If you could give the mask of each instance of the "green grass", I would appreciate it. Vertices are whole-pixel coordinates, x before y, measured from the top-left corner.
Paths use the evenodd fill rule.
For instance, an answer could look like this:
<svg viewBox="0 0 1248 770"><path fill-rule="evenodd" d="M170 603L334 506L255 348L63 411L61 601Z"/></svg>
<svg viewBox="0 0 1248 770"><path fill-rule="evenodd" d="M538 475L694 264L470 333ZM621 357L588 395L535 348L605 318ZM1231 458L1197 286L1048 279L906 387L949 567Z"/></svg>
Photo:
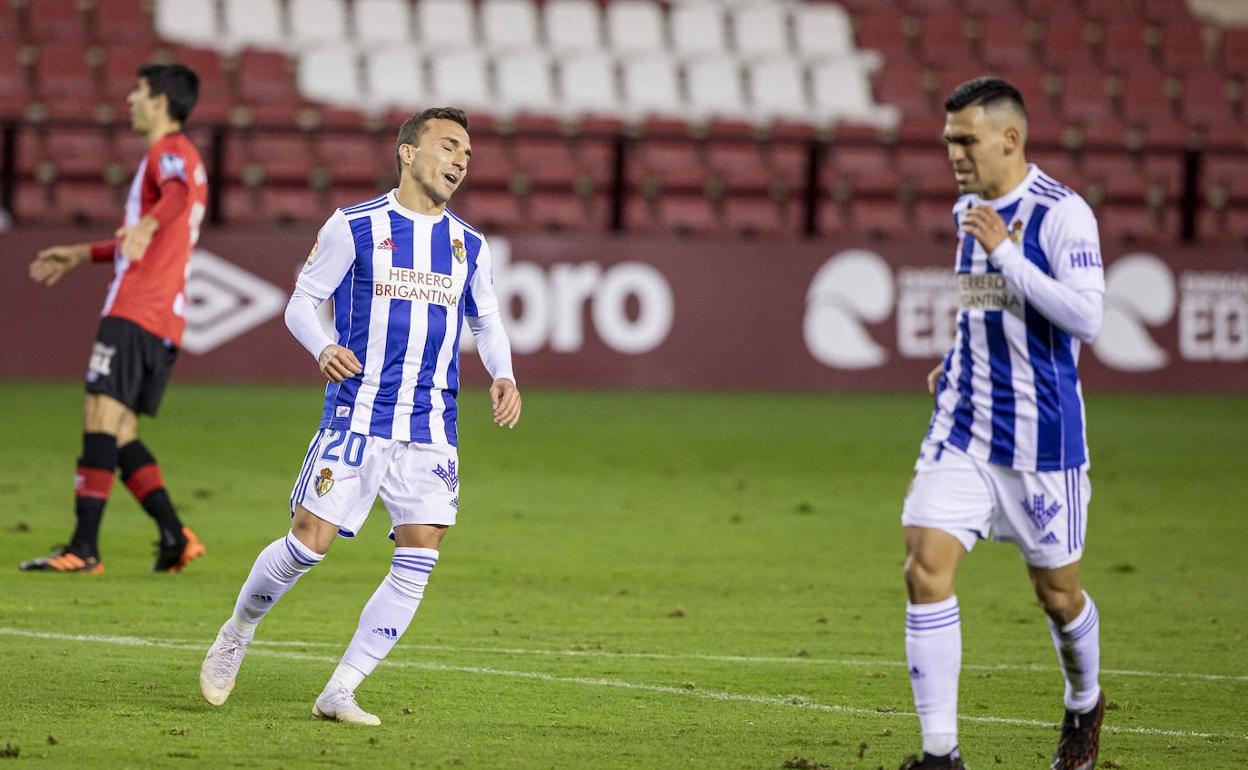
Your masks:
<svg viewBox="0 0 1248 770"><path fill-rule="evenodd" d="M387 519L380 506L354 542L341 542L268 616L227 707L212 710L197 695L196 668L258 551L287 528L286 500L319 412L318 389L173 387L160 419L144 426L182 515L204 538L209 554L179 577L150 574L154 528L119 483L104 521L102 549L109 572L100 578L20 574L15 563L65 539L71 528L71 477L79 440L78 386L0 383L6 415L0 452L0 742L21 749L12 766L138 768L464 767L475 768L777 768L794 756L834 768L892 768L919 743L903 666L900 506L929 405L920 397L527 392L523 423L514 433L492 427L481 391L463 395L461 523L447 536L425 603L395 653L359 691L361 702L385 720L377 730L317 722L308 710L354 629L360 608L388 568ZM1089 409L1095 466L1085 582L1101 607L1104 683L1111 702L1102 768L1241 768L1248 749L1248 608L1244 578L1248 406L1243 399L1090 397ZM1013 547L983 544L968 558L958 581L964 626L961 741L972 767L1041 768L1055 743L1061 685L1046 628ZM156 645L125 645L111 637L137 637Z"/></svg>

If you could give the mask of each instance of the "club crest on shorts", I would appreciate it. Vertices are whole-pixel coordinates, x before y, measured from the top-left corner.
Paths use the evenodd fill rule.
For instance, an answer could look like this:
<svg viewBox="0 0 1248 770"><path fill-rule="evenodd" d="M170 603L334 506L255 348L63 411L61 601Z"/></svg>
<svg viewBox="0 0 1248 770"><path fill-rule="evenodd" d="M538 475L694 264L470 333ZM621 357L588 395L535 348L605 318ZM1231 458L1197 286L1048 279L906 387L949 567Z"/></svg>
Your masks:
<svg viewBox="0 0 1248 770"><path fill-rule="evenodd" d="M322 497L330 491L334 483L333 474L331 470L327 468L322 468L314 483L315 489L318 497Z"/></svg>
<svg viewBox="0 0 1248 770"><path fill-rule="evenodd" d="M458 479L456 467L456 462L453 460L448 460L446 469L444 469L440 463L432 472L442 480L446 484L448 491L455 492L458 487Z"/></svg>
<svg viewBox="0 0 1248 770"><path fill-rule="evenodd" d="M452 239L452 254L457 261L461 263L466 259L467 253L462 240L458 239Z"/></svg>
<svg viewBox="0 0 1248 770"><path fill-rule="evenodd" d="M1062 507L1061 502L1055 501L1046 506L1046 498L1045 494L1033 495L1030 503L1025 497L1020 501L1024 510L1031 519L1038 530L1043 531L1051 520L1058 514Z"/></svg>

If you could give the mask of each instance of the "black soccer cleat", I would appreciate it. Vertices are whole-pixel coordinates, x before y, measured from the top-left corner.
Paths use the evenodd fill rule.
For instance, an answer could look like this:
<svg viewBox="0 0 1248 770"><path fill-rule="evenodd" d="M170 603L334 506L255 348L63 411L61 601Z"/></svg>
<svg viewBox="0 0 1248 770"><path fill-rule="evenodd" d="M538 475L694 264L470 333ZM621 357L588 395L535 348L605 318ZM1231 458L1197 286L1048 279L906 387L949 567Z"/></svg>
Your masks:
<svg viewBox="0 0 1248 770"><path fill-rule="evenodd" d="M180 573L193 560L202 556L205 551L203 544L192 530L184 526L173 542L167 545L157 542L157 557L152 569L157 572Z"/></svg>
<svg viewBox="0 0 1248 770"><path fill-rule="evenodd" d="M906 758L897 770L966 770L966 766L963 761L959 750L955 747L950 754L941 756L931 755L925 752L920 756L911 756Z"/></svg>
<svg viewBox="0 0 1248 770"><path fill-rule="evenodd" d="M1093 710L1081 714L1066 710L1058 746L1049 770L1092 770L1096 767L1099 751L1099 741L1106 705L1104 693L1102 691Z"/></svg>

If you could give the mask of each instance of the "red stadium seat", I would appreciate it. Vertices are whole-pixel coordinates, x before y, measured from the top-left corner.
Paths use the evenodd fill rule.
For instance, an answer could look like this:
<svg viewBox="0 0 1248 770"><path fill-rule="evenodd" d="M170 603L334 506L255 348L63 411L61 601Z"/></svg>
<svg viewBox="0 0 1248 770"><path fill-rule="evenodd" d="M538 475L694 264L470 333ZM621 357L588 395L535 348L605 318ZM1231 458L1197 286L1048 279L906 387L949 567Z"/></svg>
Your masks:
<svg viewBox="0 0 1248 770"><path fill-rule="evenodd" d="M773 181L773 173L764 161L760 146L754 142L725 142L711 142L707 148L707 163L714 175L725 182L730 190L764 192L768 189Z"/></svg>
<svg viewBox="0 0 1248 770"><path fill-rule="evenodd" d="M488 233L497 232L515 232L531 229L531 224L522 211L519 199L511 193L478 189L473 190L462 196L457 195L452 208L474 226Z"/></svg>
<svg viewBox="0 0 1248 770"><path fill-rule="evenodd" d="M1234 89L1234 85L1212 68L1190 74L1183 82L1182 110L1188 124L1201 126L1224 125L1234 125L1239 122L1229 98ZM1242 94L1242 83L1238 86Z"/></svg>
<svg viewBox="0 0 1248 770"><path fill-rule="evenodd" d="M625 229L635 233L653 233L662 232L688 234L695 233L708 233L717 229L718 225L711 203L702 195L681 195L667 194L653 200L649 200L639 195L630 195L626 201L625 216Z"/></svg>
<svg viewBox="0 0 1248 770"><path fill-rule="evenodd" d="M1082 174L1078 171L1069 153L1063 150L1036 150L1028 149L1027 154L1027 159L1038 166L1044 173L1058 181L1077 190L1082 186Z"/></svg>
<svg viewBox="0 0 1248 770"><path fill-rule="evenodd" d="M227 148L227 172L234 179L240 167L237 155L241 154L245 163L256 164L264 169L266 183L281 182L305 184L315 160L312 137L304 133L258 131L249 136L233 133Z"/></svg>
<svg viewBox="0 0 1248 770"><path fill-rule="evenodd" d="M106 129L95 127L76 128L72 127L59 127L49 130L43 148L43 157L54 163L60 175L74 175L100 179L105 165L113 158L113 146L111 133Z"/></svg>
<svg viewBox="0 0 1248 770"><path fill-rule="evenodd" d="M873 193L891 194L896 191L901 177L894 163L895 157L891 148L876 145L856 146L833 146L830 150L830 156L821 171L821 183L825 189L830 189L833 184L842 180L851 184L855 190Z"/></svg>
<svg viewBox="0 0 1248 770"><path fill-rule="evenodd" d="M1088 24L1082 14L1070 15L1046 15L1047 20L1040 48L1043 59L1049 66L1064 72L1078 76L1088 74L1098 68L1093 59L1091 46L1088 41L1087 30Z"/></svg>
<svg viewBox="0 0 1248 770"><path fill-rule="evenodd" d="M282 224L297 222L321 224L328 214L322 193L305 185L287 187L279 186L267 186L262 190L263 209L267 219L271 222Z"/></svg>
<svg viewBox="0 0 1248 770"><path fill-rule="evenodd" d="M604 194L585 198L567 193L536 192L527 199L529 219L535 227L546 230L569 231L600 231L606 229L609 223L609 204Z"/></svg>
<svg viewBox="0 0 1248 770"><path fill-rule="evenodd" d="M967 17L961 14L951 15L928 16L921 19L921 33L919 37L920 56L925 63L938 68L952 68L965 67L971 57L971 46L966 34Z"/></svg>
<svg viewBox="0 0 1248 770"><path fill-rule="evenodd" d="M902 205L897 200L858 200L853 202L849 216L845 223L846 228L851 232L861 236L876 239L899 239L913 236L913 225L909 222Z"/></svg>
<svg viewBox="0 0 1248 770"><path fill-rule="evenodd" d="M1192 20L1192 16L1186 0L1142 0L1140 7L1140 13L1147 20L1165 25L1177 24Z"/></svg>
<svg viewBox="0 0 1248 770"><path fill-rule="evenodd" d="M1124 153L1090 153L1083 158L1082 167L1084 178L1097 183L1102 186L1110 203L1125 202L1139 203L1143 198L1146 184L1140 165L1131 156Z"/></svg>
<svg viewBox="0 0 1248 770"><path fill-rule="evenodd" d="M36 67L36 91L41 99L51 101L72 99L94 102L98 91L95 76L95 72L89 60L91 50L77 43L49 43L39 46Z"/></svg>
<svg viewBox="0 0 1248 770"><path fill-rule="evenodd" d="M513 142L513 155L516 169L524 174L535 183L541 185L554 185L569 189L574 179L578 176L579 170L569 141L561 138L517 138Z"/></svg>
<svg viewBox="0 0 1248 770"><path fill-rule="evenodd" d="M1154 212L1142 205L1110 205L1101 206L1096 212L1102 241L1107 243L1166 242L1175 240L1177 235L1173 210Z"/></svg>
<svg viewBox="0 0 1248 770"><path fill-rule="evenodd" d="M1143 162L1143 177L1149 185L1160 185L1169 200L1175 200L1181 193L1183 184L1185 160L1182 154L1150 152L1144 155Z"/></svg>
<svg viewBox="0 0 1248 770"><path fill-rule="evenodd" d="M1200 72L1208 67L1205 42L1205 29L1188 17L1175 19L1166 23L1162 30L1161 54L1165 69L1172 73L1189 73Z"/></svg>
<svg viewBox="0 0 1248 770"><path fill-rule="evenodd" d="M1122 90L1119 100L1119 108L1121 117L1130 123L1146 123L1173 120L1176 114L1175 106L1169 94L1174 86L1157 68L1141 66L1134 68L1122 80Z"/></svg>
<svg viewBox="0 0 1248 770"><path fill-rule="evenodd" d="M240 185L231 185L224 190L221 197L223 212L223 218L228 225L262 225L271 223L262 207L262 197L259 190L244 187Z"/></svg>
<svg viewBox="0 0 1248 770"><path fill-rule="evenodd" d="M154 42L156 38L152 25L152 20L143 3L132 0L95 0L94 25L97 38L102 42L109 44L146 44Z"/></svg>
<svg viewBox="0 0 1248 770"><path fill-rule="evenodd" d="M26 14L28 38L29 42L44 43L50 42L73 43L81 46L87 43L90 39L86 16L80 10L82 4L65 0L26 0Z"/></svg>
<svg viewBox="0 0 1248 770"><path fill-rule="evenodd" d="M658 180L668 189L675 187L699 192L709 177L709 172L702 159L700 147L692 141L650 138L632 144L626 173L631 185L638 185L647 180Z"/></svg>
<svg viewBox="0 0 1248 770"><path fill-rule="evenodd" d="M858 47L878 51L889 65L909 57L911 49L909 41L906 36L906 17L894 9L895 5L887 9L883 9L868 13L856 13L853 17L854 32Z"/></svg>
<svg viewBox="0 0 1248 770"><path fill-rule="evenodd" d="M1223 27L1222 32L1222 38L1220 47L1222 55L1222 65L1227 72L1236 75L1243 76L1248 75L1248 26L1242 27Z"/></svg>
<svg viewBox="0 0 1248 770"><path fill-rule="evenodd" d="M394 153L394 138L388 135L379 135L323 131L316 133L319 146L316 156L320 164L328 169L335 186L375 184L385 174L393 175L395 167ZM469 163L469 178L474 179L478 167Z"/></svg>
<svg viewBox="0 0 1248 770"><path fill-rule="evenodd" d="M784 183L791 189L803 189L807 181L810 149L805 143L773 142L765 150L765 162L774 179Z"/></svg>
<svg viewBox="0 0 1248 770"><path fill-rule="evenodd" d="M299 95L290 61L284 54L249 49L244 51L239 58L236 80L238 97L246 103L301 103L305 100Z"/></svg>
<svg viewBox="0 0 1248 770"><path fill-rule="evenodd" d="M817 215L817 226L818 234L824 236L842 236L848 234L847 217L845 208L842 204L825 198L820 200Z"/></svg>
<svg viewBox="0 0 1248 770"><path fill-rule="evenodd" d="M1106 22L1103 26L1103 37L1099 46L1100 52L1100 59L1107 68L1120 72L1127 72L1139 67L1148 66L1152 61L1152 49L1148 44L1150 39L1146 25L1135 18L1124 17Z"/></svg>
<svg viewBox="0 0 1248 770"><path fill-rule="evenodd" d="M955 183L947 150L934 144L931 148L900 148L897 153L898 171L904 184L921 195L928 194L936 195L953 192Z"/></svg>
<svg viewBox="0 0 1248 770"><path fill-rule="evenodd" d="M965 0L962 5L966 12L972 16L983 17L987 20L991 20L1001 17L1009 17L1017 30L1017 17L1020 9L1018 3L1014 0Z"/></svg>
<svg viewBox="0 0 1248 770"><path fill-rule="evenodd" d="M875 75L876 102L901 108L906 117L902 121L918 119L932 119L941 112L940 107L945 97L944 93L937 94L936 89L939 79L933 72L906 58L896 60L886 59L886 63L882 70Z"/></svg>
<svg viewBox="0 0 1248 770"><path fill-rule="evenodd" d="M994 16L983 20L979 44L980 58L987 66L1002 71L1014 71L1033 63L1036 58L1032 44L1027 38L1025 25L1031 22L1024 22L1015 14Z"/></svg>
<svg viewBox="0 0 1248 770"><path fill-rule="evenodd" d="M766 196L729 196L724 201L724 225L732 232L750 237L795 237L800 235L798 216L799 208L795 203L778 204Z"/></svg>
<svg viewBox="0 0 1248 770"><path fill-rule="evenodd" d="M1083 0L1083 12L1086 17L1097 20L1103 23L1115 22L1125 20L1134 20L1135 10L1130 0Z"/></svg>
<svg viewBox="0 0 1248 770"><path fill-rule="evenodd" d="M111 223L120 221L124 202L125 188L114 189L102 182L57 182L54 190L57 218L63 221L72 222Z"/></svg>
<svg viewBox="0 0 1248 770"><path fill-rule="evenodd" d="M942 202L921 200L911 209L911 218L915 228L914 236L927 238L939 243L946 243L952 248L956 242L956 233L952 213L952 200Z"/></svg>
<svg viewBox="0 0 1248 770"><path fill-rule="evenodd" d="M153 62L157 49L149 45L138 44L134 45L113 45L104 49L103 80L103 89L105 97L114 102L121 102L135 86L137 71L142 65Z"/></svg>
<svg viewBox="0 0 1248 770"><path fill-rule="evenodd" d="M13 217L19 223L36 223L49 222L57 219L59 215L53 195L52 187L40 185L33 181L24 181L16 185L14 197L14 206Z"/></svg>
<svg viewBox="0 0 1248 770"><path fill-rule="evenodd" d="M1089 123L1101 121L1109 117L1113 111L1107 88L1106 78L1097 71L1085 73L1068 73L1063 79L1060 102L1063 115L1070 120Z"/></svg>

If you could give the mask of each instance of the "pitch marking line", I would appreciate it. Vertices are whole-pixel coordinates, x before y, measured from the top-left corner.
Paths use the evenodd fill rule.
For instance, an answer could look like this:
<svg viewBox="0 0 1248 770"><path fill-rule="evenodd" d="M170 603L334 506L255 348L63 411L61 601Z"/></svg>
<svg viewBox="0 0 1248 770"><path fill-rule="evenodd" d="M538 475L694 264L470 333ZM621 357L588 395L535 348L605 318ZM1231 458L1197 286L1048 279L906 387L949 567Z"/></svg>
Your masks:
<svg viewBox="0 0 1248 770"><path fill-rule="evenodd" d="M616 679L560 676L541 672L519 671L486 667L452 665L431 662L398 660L381 662L387 666L431 671L472 674L555 683L605 687L682 696L705 700L759 704L833 713L881 717L917 717L916 712L887 710L818 703L799 696L770 696L637 683ZM0 635L50 640L183 650L202 652L207 649L207 643L175 642L126 636L80 635L31 631L0 627ZM1109 733L1184 738L1248 740L1248 735L1238 734L1107 725L1102 730ZM1040 720L984 716L959 716L960 721L978 723L1028 727L1055 728L1056 724ZM316 662L337 663L340 657L292 652L262 647L251 652L262 656Z"/></svg>

